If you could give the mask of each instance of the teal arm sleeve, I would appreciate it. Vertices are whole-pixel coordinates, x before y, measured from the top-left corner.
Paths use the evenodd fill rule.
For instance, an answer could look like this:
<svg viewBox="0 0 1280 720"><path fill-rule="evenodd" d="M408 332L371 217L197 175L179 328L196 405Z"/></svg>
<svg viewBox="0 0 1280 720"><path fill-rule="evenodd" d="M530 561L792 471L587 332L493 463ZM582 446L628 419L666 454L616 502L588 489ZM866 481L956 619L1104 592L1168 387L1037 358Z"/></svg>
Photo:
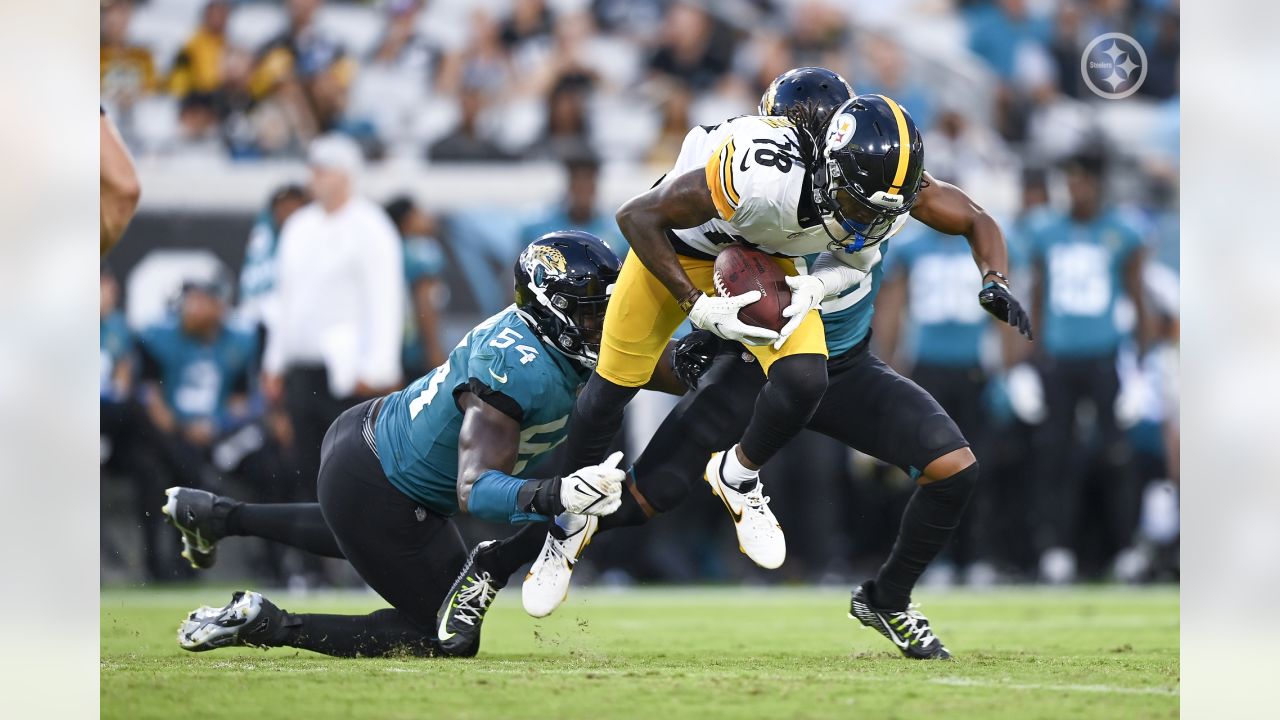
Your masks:
<svg viewBox="0 0 1280 720"><path fill-rule="evenodd" d="M516 524L548 520L547 516L524 511L520 508L518 500L519 491L528 481L505 474L495 470L489 470L482 474L472 486L468 502L468 513L486 520Z"/></svg>

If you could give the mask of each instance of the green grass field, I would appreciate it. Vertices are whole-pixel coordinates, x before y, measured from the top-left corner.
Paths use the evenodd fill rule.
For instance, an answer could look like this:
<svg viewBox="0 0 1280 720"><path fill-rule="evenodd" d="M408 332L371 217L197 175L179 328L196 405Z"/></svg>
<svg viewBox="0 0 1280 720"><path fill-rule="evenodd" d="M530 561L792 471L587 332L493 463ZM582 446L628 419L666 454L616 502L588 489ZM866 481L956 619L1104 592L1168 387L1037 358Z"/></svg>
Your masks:
<svg viewBox="0 0 1280 720"><path fill-rule="evenodd" d="M519 587L501 593L487 621L481 656L470 660L337 660L294 649L232 649L192 655L176 646L175 630L184 613L201 604L224 604L230 593L220 588L144 591L106 590L101 597L101 697L103 718L515 718L730 718L891 717L1000 718L1177 717L1179 696L1179 624L1177 588L919 593L917 599L958 661L922 663L903 660L886 640L846 618L847 592L832 589L794 588L767 590L748 588L576 591L552 618L532 620L519 607ZM278 592L269 596L292 612L367 612L382 605L373 594L333 594L294 599Z"/></svg>

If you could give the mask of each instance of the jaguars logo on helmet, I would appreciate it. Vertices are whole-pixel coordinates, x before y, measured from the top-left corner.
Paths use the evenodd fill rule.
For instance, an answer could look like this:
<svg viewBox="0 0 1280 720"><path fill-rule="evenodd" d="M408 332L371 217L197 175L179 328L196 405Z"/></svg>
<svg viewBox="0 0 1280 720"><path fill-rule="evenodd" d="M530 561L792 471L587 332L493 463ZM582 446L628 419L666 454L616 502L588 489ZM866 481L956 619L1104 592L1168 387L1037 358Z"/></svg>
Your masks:
<svg viewBox="0 0 1280 720"><path fill-rule="evenodd" d="M515 264L515 296L517 311L539 334L542 339L585 367L593 367L598 357L604 313L620 270L619 259L600 239L590 233L566 230L548 233L533 241L520 255Z"/></svg>
<svg viewBox="0 0 1280 720"><path fill-rule="evenodd" d="M557 277L564 274L567 270L566 260L562 252L557 248L544 245L531 245L528 252L522 255L522 263L534 282L540 286L544 284L547 277Z"/></svg>
<svg viewBox="0 0 1280 720"><path fill-rule="evenodd" d="M869 94L854 97L838 107L828 126L824 145L814 171L813 190L815 203L837 223L836 232L824 221L824 228L832 240L832 244L853 252L877 243L891 232L898 217L912 209L921 187L924 151L922 137L909 113L895 101L884 95Z"/></svg>

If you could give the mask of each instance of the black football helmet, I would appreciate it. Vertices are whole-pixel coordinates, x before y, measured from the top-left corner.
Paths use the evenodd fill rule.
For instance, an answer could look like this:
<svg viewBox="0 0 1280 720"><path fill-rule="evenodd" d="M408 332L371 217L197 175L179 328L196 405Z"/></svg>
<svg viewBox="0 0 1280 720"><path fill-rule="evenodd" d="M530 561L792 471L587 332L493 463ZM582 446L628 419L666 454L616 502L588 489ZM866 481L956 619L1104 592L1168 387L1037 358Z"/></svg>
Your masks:
<svg viewBox="0 0 1280 720"><path fill-rule="evenodd" d="M824 213L823 226L832 241L830 248L854 252L879 242L890 232L899 216L909 211L917 199L922 181L924 149L922 137L909 113L892 99L877 93L853 97L838 107L828 124L825 139L820 142L813 174L814 201ZM838 225L835 231L828 222L828 216Z"/></svg>
<svg viewBox="0 0 1280 720"><path fill-rule="evenodd" d="M597 237L587 232L563 230L548 233L535 240L521 252L514 266L516 310L544 341L585 367L593 368L598 358L605 309L620 271L620 259Z"/></svg>
<svg viewBox="0 0 1280 720"><path fill-rule="evenodd" d="M825 123L836 109L855 95L848 82L838 73L822 67L800 67L788 71L775 78L763 95L758 106L758 114L768 116L786 116L789 110L800 103L810 101L815 102L821 119Z"/></svg>

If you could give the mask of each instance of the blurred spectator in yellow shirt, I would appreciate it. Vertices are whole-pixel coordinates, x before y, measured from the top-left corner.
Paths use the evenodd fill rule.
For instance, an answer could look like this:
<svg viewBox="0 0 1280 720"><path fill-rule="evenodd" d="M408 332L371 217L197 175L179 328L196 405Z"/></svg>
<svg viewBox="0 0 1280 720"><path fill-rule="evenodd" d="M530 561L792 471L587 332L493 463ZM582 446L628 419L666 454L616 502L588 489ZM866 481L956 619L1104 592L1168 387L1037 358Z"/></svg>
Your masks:
<svg viewBox="0 0 1280 720"><path fill-rule="evenodd" d="M356 73L356 63L337 41L320 31L314 22L324 0L288 0L289 25L283 33L270 41L259 50L249 87L254 99L260 101L272 97L281 101L295 133L305 142L331 128L339 121L347 100L347 92Z"/></svg>
<svg viewBox="0 0 1280 720"><path fill-rule="evenodd" d="M226 44L226 29L232 6L227 0L211 0L204 7L199 26L177 55L167 82L169 92L181 98L193 93L213 93L221 88L223 76L223 60Z"/></svg>

